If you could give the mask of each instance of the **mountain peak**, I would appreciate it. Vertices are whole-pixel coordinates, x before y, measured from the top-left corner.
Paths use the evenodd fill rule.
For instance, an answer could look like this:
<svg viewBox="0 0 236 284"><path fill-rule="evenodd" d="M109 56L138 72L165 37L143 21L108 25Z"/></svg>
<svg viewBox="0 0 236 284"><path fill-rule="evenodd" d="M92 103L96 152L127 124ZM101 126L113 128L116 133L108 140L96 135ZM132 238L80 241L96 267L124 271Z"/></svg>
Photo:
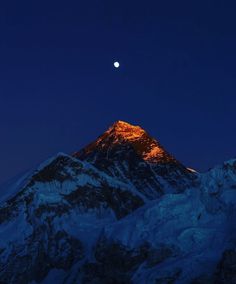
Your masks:
<svg viewBox="0 0 236 284"><path fill-rule="evenodd" d="M133 128L134 127L138 127L136 126L131 124L125 121L119 120L117 121L111 126L116 127L129 127Z"/></svg>
<svg viewBox="0 0 236 284"><path fill-rule="evenodd" d="M148 135L148 134L144 129L139 126L132 125L126 122L119 120L112 125L105 133L105 136L112 137L113 139L113 143L117 143L124 141L132 144L136 151L141 155L144 160L149 161L158 161L165 155L165 151L157 141ZM104 140L104 135L102 139Z"/></svg>
<svg viewBox="0 0 236 284"><path fill-rule="evenodd" d="M119 120L115 122L105 133L110 136L110 135L113 136L117 137L117 139L130 140L134 140L138 139L143 136L146 132L139 126L135 126L128 123L124 121Z"/></svg>
<svg viewBox="0 0 236 284"><path fill-rule="evenodd" d="M78 159L90 163L100 170L104 171L111 176L120 179L121 181L130 183L141 193L149 199L159 196L163 193L162 188L166 188L169 192L173 189L174 193L176 189L176 180L181 178L185 181L182 184L183 188L193 180L193 174L162 147L160 143L149 135L144 129L139 126L132 125L126 122L120 120L117 121L93 142L88 145L80 151L74 153L73 156Z"/></svg>
<svg viewBox="0 0 236 284"><path fill-rule="evenodd" d="M121 153L125 154L128 149L124 150L125 145L130 148L131 147L143 160L148 162L155 163L170 161L174 161L175 159L165 151L158 141L151 137L144 129L139 126L130 124L124 121L118 120L101 135L97 140L90 144L85 148L81 151L74 154L75 157L80 158L89 155L93 153L104 153L107 158L111 156L112 148L117 154L121 155Z"/></svg>

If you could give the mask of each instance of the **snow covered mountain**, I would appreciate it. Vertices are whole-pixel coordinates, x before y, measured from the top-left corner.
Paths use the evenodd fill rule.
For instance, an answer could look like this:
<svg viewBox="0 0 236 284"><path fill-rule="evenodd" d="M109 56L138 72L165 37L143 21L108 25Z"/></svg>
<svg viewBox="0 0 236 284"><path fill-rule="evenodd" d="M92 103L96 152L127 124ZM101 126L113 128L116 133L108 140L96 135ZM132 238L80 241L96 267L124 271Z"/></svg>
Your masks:
<svg viewBox="0 0 236 284"><path fill-rule="evenodd" d="M174 283L236 283L236 160L231 160L201 175L186 168L166 151L157 141L149 136L142 128L118 121L94 142L71 156L61 153L45 162L36 169L0 187L0 283L56 283L60 284L85 283L149 283L167 284Z"/></svg>

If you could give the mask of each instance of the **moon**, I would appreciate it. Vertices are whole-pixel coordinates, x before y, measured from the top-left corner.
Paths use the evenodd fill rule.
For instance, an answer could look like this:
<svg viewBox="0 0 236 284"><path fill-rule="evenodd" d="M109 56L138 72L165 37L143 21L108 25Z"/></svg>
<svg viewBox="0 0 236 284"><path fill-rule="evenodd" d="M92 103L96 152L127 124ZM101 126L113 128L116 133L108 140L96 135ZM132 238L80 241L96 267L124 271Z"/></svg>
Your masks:
<svg viewBox="0 0 236 284"><path fill-rule="evenodd" d="M117 61L114 62L114 67L117 68L121 67L120 66L120 63Z"/></svg>

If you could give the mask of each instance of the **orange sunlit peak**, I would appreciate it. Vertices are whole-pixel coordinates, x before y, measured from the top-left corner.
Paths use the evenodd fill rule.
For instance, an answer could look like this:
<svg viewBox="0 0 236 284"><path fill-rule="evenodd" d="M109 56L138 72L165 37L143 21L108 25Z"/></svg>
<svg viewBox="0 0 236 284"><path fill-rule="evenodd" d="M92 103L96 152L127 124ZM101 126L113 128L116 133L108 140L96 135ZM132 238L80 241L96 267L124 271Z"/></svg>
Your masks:
<svg viewBox="0 0 236 284"><path fill-rule="evenodd" d="M143 129L139 126L135 126L128 123L124 121L119 120L112 125L107 132L108 135L113 135L111 136L115 137L115 141L119 142L121 140L120 139L128 141L134 141L142 139L143 139L144 136L146 140L147 134L144 129ZM153 161L153 162L160 159L163 155L164 154L164 150L160 147L155 139L152 139L152 141L150 145L150 148L145 151L143 151L142 156L144 160L149 161Z"/></svg>
<svg viewBox="0 0 236 284"><path fill-rule="evenodd" d="M119 120L116 122L109 128L108 133L120 136L125 139L130 140L136 139L142 136L145 132L141 127L132 125L124 121Z"/></svg>
<svg viewBox="0 0 236 284"><path fill-rule="evenodd" d="M117 121L112 125L115 126L122 126L133 127L137 127L125 121L119 120Z"/></svg>

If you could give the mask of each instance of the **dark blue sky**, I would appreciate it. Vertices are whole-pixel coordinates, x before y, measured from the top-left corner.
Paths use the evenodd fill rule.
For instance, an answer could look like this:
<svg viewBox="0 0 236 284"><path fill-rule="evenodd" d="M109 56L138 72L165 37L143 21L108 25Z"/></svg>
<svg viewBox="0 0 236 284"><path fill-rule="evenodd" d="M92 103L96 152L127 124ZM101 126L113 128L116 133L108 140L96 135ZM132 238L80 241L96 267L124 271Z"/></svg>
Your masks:
<svg viewBox="0 0 236 284"><path fill-rule="evenodd" d="M141 125L155 137L178 159L187 165L202 171L234 156L236 152L235 116L236 94L236 1L144 1L78 0L74 1L3 1L0 8L0 119L1 139L0 182L26 169L30 168L59 151L70 153L80 148L95 138L116 120L122 120ZM113 63L114 59L120 61L121 67L114 70Z"/></svg>

